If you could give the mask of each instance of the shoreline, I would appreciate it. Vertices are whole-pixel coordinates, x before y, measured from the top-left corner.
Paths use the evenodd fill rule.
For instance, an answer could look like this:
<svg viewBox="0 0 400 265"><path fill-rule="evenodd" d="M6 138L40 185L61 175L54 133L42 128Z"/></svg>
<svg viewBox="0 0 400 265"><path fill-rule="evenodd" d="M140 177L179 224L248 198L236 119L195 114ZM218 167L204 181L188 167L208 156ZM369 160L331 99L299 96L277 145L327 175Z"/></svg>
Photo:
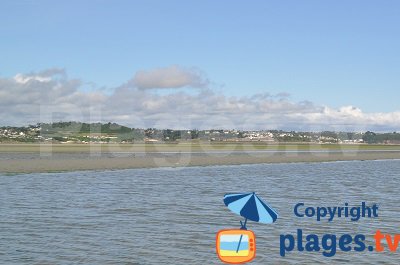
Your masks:
<svg viewBox="0 0 400 265"><path fill-rule="evenodd" d="M11 157L7 159L0 159L0 173L5 174L34 173L99 170L111 170L141 168L179 167L202 166L232 165L251 164L278 163L313 162L353 161L372 160L377 160L400 159L400 151L373 151L369 152L363 151L359 152L356 151L352 152L334 152L330 153L294 152L287 153L281 152L256 154L258 153L241 153L233 152L225 154L208 152L209 153L193 154L190 153L169 155L157 153L147 153L143 156L133 157L103 157L89 156L77 159L73 153L68 157L51 155L47 156L40 156L29 158L17 158Z"/></svg>

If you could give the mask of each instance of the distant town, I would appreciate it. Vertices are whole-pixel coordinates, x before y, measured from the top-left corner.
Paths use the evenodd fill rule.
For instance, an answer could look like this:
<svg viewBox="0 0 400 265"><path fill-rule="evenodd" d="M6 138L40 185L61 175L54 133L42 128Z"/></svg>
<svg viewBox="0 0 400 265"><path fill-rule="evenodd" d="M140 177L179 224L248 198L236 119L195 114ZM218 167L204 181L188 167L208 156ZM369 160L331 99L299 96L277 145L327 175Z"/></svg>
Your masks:
<svg viewBox="0 0 400 265"><path fill-rule="evenodd" d="M377 133L369 131L365 132L336 132L332 131L314 132L285 131L281 130L252 130L246 131L231 129L233 130L220 129L198 130L194 129L188 130L159 129L155 128L132 128L113 123L85 123L71 121L73 122L66 122L44 123L19 127L4 126L0 128L0 143L35 143L39 142L60 143L75 143L79 144L98 143L176 143L186 141L232 142L268 142L309 143L354 144L400 144L400 133L395 132L387 133Z"/></svg>

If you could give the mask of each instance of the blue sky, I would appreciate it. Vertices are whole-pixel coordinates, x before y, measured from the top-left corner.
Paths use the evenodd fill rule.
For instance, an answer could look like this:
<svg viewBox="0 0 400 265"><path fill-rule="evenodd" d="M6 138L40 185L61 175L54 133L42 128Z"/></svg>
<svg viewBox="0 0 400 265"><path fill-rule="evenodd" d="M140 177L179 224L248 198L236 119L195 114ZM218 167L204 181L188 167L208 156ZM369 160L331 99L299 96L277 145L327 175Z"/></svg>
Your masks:
<svg viewBox="0 0 400 265"><path fill-rule="evenodd" d="M106 87L111 90L130 80L138 71L178 65L184 67L192 67L202 71L209 81L212 89L225 95L238 97L260 93L277 94L283 92L290 94L290 99L296 102L307 100L319 105L334 108L352 105L367 113L399 111L400 81L400 1L165 1L102 1L98 0L86 1L12 1L0 2L0 35L0 78L12 77L19 73L37 72L54 67L65 69L69 78L77 78L89 83L94 83L96 88ZM91 86L83 85L78 90L86 90Z"/></svg>

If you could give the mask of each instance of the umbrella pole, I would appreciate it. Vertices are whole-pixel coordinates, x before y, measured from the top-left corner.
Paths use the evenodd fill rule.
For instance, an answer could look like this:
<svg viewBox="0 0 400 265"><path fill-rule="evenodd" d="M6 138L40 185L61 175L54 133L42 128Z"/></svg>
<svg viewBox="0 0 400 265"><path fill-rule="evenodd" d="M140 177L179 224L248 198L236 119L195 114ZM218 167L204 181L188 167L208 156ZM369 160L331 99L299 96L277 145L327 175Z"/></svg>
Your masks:
<svg viewBox="0 0 400 265"><path fill-rule="evenodd" d="M243 225L242 221L240 221L241 225L241 228L239 229L246 230L247 230L246 223L247 225L247 219L246 217Z"/></svg>
<svg viewBox="0 0 400 265"><path fill-rule="evenodd" d="M247 230L246 226L247 220L247 219L246 217L243 225L242 221L240 221L241 225L241 229L243 230ZM237 248L236 253L240 252L239 251L239 250L241 243L243 235L242 233L240 236L240 237Z"/></svg>

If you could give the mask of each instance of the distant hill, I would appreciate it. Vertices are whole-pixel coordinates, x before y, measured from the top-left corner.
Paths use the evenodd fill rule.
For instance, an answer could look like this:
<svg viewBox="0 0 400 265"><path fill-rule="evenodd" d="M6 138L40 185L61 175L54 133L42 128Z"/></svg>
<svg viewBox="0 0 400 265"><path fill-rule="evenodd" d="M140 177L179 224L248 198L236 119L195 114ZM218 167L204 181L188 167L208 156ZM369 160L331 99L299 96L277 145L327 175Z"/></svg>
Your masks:
<svg viewBox="0 0 400 265"><path fill-rule="evenodd" d="M125 142L142 141L144 138L144 129L139 129L131 128L114 123L88 123L71 121L69 122L41 123L40 125L40 134L43 139L50 139L62 142L70 141L75 142Z"/></svg>
<svg viewBox="0 0 400 265"><path fill-rule="evenodd" d="M380 134L369 131L368 131L363 135L363 139L365 143L371 143L369 144L378 143L387 143L400 144L400 133L395 132L391 133L382 133Z"/></svg>
<svg viewBox="0 0 400 265"><path fill-rule="evenodd" d="M103 133L107 134L120 133L129 133L135 130L134 129L114 123L109 122L104 124L100 123L88 123L76 122L72 121L70 122L66 122L44 123L41 124L42 132L52 133L61 132L87 133Z"/></svg>

